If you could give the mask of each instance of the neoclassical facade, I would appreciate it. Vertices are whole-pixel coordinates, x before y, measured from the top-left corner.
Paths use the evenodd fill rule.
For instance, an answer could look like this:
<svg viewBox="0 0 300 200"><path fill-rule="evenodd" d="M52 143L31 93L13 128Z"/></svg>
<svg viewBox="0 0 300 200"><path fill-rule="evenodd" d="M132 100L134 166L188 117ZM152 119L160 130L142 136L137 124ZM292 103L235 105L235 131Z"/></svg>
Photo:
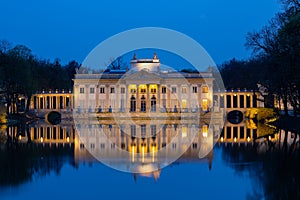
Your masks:
<svg viewBox="0 0 300 200"><path fill-rule="evenodd" d="M131 68L126 70L107 70L101 73L96 74L82 73L76 73L74 81L74 109L83 112L135 112L139 113L144 112L189 112L208 111L212 108L213 102L213 77L211 72L193 72L189 73L183 72L179 72L175 70L160 70L160 61L155 53L153 59L137 59L135 54L131 62Z"/></svg>

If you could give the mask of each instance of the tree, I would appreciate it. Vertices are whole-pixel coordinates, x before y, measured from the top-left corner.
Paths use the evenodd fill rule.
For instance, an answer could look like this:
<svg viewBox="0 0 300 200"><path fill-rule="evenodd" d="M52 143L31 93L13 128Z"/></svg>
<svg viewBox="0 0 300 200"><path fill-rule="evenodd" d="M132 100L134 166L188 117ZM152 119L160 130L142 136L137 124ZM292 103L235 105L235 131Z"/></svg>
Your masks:
<svg viewBox="0 0 300 200"><path fill-rule="evenodd" d="M283 101L285 113L288 116L288 101L293 106L295 114L299 111L300 106L299 102L300 100L299 96L300 92L300 63L300 12L299 1L295 0L284 0L282 2L285 8L285 11L276 15L270 22L259 31L248 33L246 40L246 47L251 48L255 56L262 58L266 61L265 72L260 82L263 85L270 91L277 95L277 97Z"/></svg>

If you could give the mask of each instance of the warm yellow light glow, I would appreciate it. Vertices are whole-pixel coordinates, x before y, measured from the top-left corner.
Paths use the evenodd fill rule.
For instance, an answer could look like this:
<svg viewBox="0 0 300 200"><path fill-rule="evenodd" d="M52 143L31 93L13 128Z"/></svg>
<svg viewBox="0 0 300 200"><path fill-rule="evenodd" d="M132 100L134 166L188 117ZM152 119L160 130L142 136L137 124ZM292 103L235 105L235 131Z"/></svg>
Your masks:
<svg viewBox="0 0 300 200"><path fill-rule="evenodd" d="M44 96L40 95L40 99L41 98Z"/></svg>
<svg viewBox="0 0 300 200"><path fill-rule="evenodd" d="M224 140L223 136L222 138L221 136L221 142L225 141Z"/></svg>
<svg viewBox="0 0 300 200"><path fill-rule="evenodd" d="M250 95L251 94L247 94L248 98Z"/></svg>
<svg viewBox="0 0 300 200"><path fill-rule="evenodd" d="M67 99L68 98L71 96L67 95Z"/></svg>
<svg viewBox="0 0 300 200"><path fill-rule="evenodd" d="M140 86L139 84L139 88L145 89L146 87L146 85L145 84L141 84Z"/></svg>
<svg viewBox="0 0 300 200"><path fill-rule="evenodd" d="M237 96L237 94L234 94L234 96Z"/></svg>
<svg viewBox="0 0 300 200"><path fill-rule="evenodd" d="M222 94L219 96L223 97L225 95Z"/></svg>
<svg viewBox="0 0 300 200"><path fill-rule="evenodd" d="M235 136L234 138L234 142L237 142L237 138Z"/></svg>
<svg viewBox="0 0 300 200"><path fill-rule="evenodd" d="M43 143L43 137L40 138L41 143Z"/></svg>
<svg viewBox="0 0 300 200"><path fill-rule="evenodd" d="M249 143L250 141L250 137L248 135L247 140Z"/></svg>
<svg viewBox="0 0 300 200"><path fill-rule="evenodd" d="M128 86L130 87L128 88L132 89L136 89L136 85L132 84Z"/></svg>
<svg viewBox="0 0 300 200"><path fill-rule="evenodd" d="M207 111L208 109L208 100L206 99L202 99L202 109L203 111Z"/></svg>
<svg viewBox="0 0 300 200"><path fill-rule="evenodd" d="M185 109L186 109L187 105L187 102L184 98L182 101L182 108Z"/></svg>
<svg viewBox="0 0 300 200"><path fill-rule="evenodd" d="M156 161L155 160L155 148L156 147L152 146L152 162Z"/></svg>
<svg viewBox="0 0 300 200"><path fill-rule="evenodd" d="M135 162L135 146L133 144L132 149L132 162Z"/></svg>
<svg viewBox="0 0 300 200"><path fill-rule="evenodd" d="M17 98L19 99L20 102L22 98L21 97Z"/></svg>
<svg viewBox="0 0 300 200"><path fill-rule="evenodd" d="M204 138L207 138L208 134L208 126L207 125L203 125L202 128L202 134Z"/></svg>
<svg viewBox="0 0 300 200"><path fill-rule="evenodd" d="M142 149L142 163L144 163L144 160L145 148L143 144Z"/></svg>
<svg viewBox="0 0 300 200"><path fill-rule="evenodd" d="M183 126L182 129L182 138L188 137L187 136L187 127Z"/></svg>
<svg viewBox="0 0 300 200"><path fill-rule="evenodd" d="M271 136L269 136L269 140L271 140Z"/></svg>
<svg viewBox="0 0 300 200"><path fill-rule="evenodd" d="M18 138L20 141L22 138L22 136L20 134Z"/></svg>
<svg viewBox="0 0 300 200"><path fill-rule="evenodd" d="M68 136L66 139L68 143L70 139L70 138Z"/></svg>

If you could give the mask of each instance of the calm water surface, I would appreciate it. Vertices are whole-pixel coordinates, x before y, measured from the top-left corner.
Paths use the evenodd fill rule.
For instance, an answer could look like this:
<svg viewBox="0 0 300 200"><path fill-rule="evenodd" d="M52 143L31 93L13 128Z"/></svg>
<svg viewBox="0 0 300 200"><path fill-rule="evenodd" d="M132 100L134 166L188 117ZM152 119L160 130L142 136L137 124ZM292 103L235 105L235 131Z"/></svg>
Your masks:
<svg viewBox="0 0 300 200"><path fill-rule="evenodd" d="M191 159L183 157L171 165L157 172L148 174L134 174L122 172L112 169L93 159L80 159L76 158L75 144L61 145L48 145L20 143L2 144L0 152L0 199L101 199L105 198L116 199L126 198L159 199L256 199L299 199L300 194L300 175L299 140L295 134L280 131L278 135L272 136L273 140L266 138L258 139L254 142L218 142L210 153L208 159Z"/></svg>

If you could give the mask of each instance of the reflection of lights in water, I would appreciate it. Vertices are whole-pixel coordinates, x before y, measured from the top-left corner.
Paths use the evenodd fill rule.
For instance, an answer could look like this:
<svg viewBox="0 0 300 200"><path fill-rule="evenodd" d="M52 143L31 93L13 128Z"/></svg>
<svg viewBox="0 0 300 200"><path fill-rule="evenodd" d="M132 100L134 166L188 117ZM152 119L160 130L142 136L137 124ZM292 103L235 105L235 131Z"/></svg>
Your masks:
<svg viewBox="0 0 300 200"><path fill-rule="evenodd" d="M250 141L250 137L248 135L247 140L249 143Z"/></svg>
<svg viewBox="0 0 300 200"><path fill-rule="evenodd" d="M235 136L234 138L234 142L237 142L237 138Z"/></svg>
<svg viewBox="0 0 300 200"><path fill-rule="evenodd" d="M132 162L135 162L135 148L133 144L132 149Z"/></svg>
<svg viewBox="0 0 300 200"><path fill-rule="evenodd" d="M155 160L155 147L153 145L152 150L152 162L156 161Z"/></svg>
<svg viewBox="0 0 300 200"><path fill-rule="evenodd" d="M40 138L41 143L43 143L43 137Z"/></svg>
<svg viewBox="0 0 300 200"><path fill-rule="evenodd" d="M187 136L187 127L183 126L182 129L182 138L188 137Z"/></svg>
<svg viewBox="0 0 300 200"><path fill-rule="evenodd" d="M203 125L202 130L203 133L202 134L204 138L207 138L208 134L208 126L207 125Z"/></svg>
<svg viewBox="0 0 300 200"><path fill-rule="evenodd" d="M143 144L142 149L142 163L144 163L144 160L145 148Z"/></svg>

